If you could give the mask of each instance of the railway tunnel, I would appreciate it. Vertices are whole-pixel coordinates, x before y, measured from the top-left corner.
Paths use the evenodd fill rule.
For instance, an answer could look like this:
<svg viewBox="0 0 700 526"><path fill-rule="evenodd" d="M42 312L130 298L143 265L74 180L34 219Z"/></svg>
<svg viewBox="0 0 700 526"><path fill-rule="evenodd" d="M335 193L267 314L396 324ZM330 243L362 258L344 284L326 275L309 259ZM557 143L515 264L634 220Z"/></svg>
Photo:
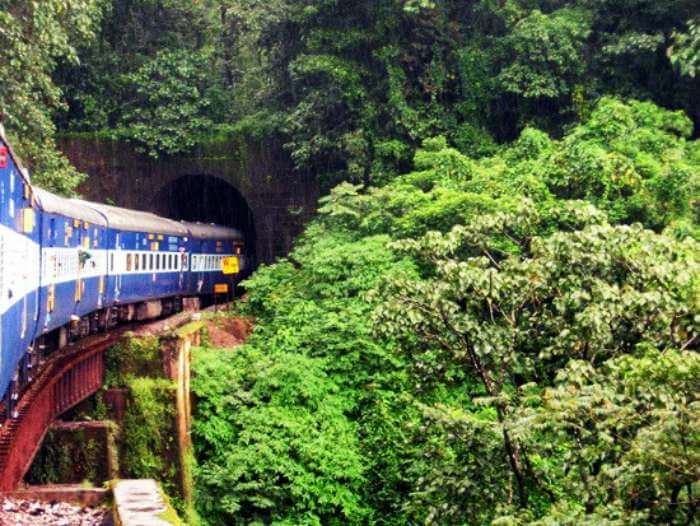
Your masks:
<svg viewBox="0 0 700 526"><path fill-rule="evenodd" d="M258 264L274 262L277 258L286 256L293 246L294 241L315 212L319 191L315 175L295 170L281 142L234 137L216 140L183 154L154 158L140 152L136 146L124 141L107 139L87 134L60 138L58 146L78 169L89 176L78 190L85 198L124 207L150 211L175 219L218 223L242 229L246 237L248 250Z"/></svg>
<svg viewBox="0 0 700 526"><path fill-rule="evenodd" d="M174 219L207 223L214 223L239 229L243 234L246 241L247 251L254 264L256 260L256 240L255 217L245 197L231 184L224 179L206 174L192 174L179 177L166 185L155 195L151 208L160 215Z"/></svg>

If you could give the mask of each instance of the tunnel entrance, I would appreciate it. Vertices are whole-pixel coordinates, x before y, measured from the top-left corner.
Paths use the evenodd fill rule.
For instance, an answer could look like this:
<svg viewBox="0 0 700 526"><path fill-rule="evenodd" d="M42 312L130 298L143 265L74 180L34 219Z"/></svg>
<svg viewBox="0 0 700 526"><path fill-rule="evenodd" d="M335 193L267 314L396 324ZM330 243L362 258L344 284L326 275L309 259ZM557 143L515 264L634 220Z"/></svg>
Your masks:
<svg viewBox="0 0 700 526"><path fill-rule="evenodd" d="M239 229L245 236L247 252L253 263L253 269L257 261L255 252L256 242L256 235L253 214L245 198L236 188L224 180L213 176L205 175L187 175L179 178L170 183L159 192L155 199L154 204L159 214L176 220L197 221L205 223L214 223Z"/></svg>

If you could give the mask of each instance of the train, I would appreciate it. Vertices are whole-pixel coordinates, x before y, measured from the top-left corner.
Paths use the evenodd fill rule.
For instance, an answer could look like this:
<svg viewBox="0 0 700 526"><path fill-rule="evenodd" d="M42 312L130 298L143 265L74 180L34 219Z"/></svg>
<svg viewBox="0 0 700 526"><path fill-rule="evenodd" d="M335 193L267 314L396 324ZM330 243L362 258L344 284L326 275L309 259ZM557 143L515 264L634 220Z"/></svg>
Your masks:
<svg viewBox="0 0 700 526"><path fill-rule="evenodd" d="M243 234L238 229L217 225L172 220L150 213L56 195L32 185L27 171L21 166L0 125L0 392L6 411L0 418L13 417L12 408L22 388L30 382L46 355L84 336L109 329L120 322L158 318L181 310L184 303L230 296L247 269L249 261Z"/></svg>

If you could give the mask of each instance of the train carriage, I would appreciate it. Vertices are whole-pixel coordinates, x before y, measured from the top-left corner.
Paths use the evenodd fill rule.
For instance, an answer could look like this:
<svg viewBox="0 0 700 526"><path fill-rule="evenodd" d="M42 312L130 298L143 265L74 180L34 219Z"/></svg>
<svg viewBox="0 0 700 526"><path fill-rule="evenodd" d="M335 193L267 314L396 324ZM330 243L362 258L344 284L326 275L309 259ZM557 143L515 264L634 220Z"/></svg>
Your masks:
<svg viewBox="0 0 700 526"><path fill-rule="evenodd" d="M160 217L154 214L95 203L87 203L103 215L109 227L108 240L109 260L108 264L107 297L110 304L121 306L140 304L146 312L136 312L135 317L140 318L159 316L163 298L179 298L187 293L187 274L189 269L188 248L188 230L178 222ZM123 308L121 318L131 319L135 315L131 312L125 313ZM174 308L169 300L165 306L167 312Z"/></svg>
<svg viewBox="0 0 700 526"><path fill-rule="evenodd" d="M57 196L41 189L35 188L35 195L41 211L41 281L38 332L43 335L55 330L73 331L73 337L83 336L94 330L94 324L99 322L97 315L108 303L106 296L108 224L102 215L82 202ZM72 335L65 333L60 337L64 342Z"/></svg>
<svg viewBox="0 0 700 526"><path fill-rule="evenodd" d="M30 362L27 352L35 336L39 299L40 247L39 218L28 177L14 155L0 130L0 343L0 393L7 393L12 381L18 381L17 374L29 375Z"/></svg>
<svg viewBox="0 0 700 526"><path fill-rule="evenodd" d="M191 255L191 265L189 290L192 295L207 296L222 294L229 295L233 290L233 284L232 278L239 275L245 262L243 258L244 246L243 236L239 230L218 225L188 222L180 223L187 228L190 234L190 240L189 247ZM230 262L234 260L234 270L239 270L233 275L224 273L224 264Z"/></svg>

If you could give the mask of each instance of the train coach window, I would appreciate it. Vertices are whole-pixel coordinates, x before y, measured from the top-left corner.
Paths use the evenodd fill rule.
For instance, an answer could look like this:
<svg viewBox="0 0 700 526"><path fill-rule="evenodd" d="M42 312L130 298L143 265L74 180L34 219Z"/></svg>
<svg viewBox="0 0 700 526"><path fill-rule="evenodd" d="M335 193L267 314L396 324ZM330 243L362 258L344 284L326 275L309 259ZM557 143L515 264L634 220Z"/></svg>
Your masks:
<svg viewBox="0 0 700 526"><path fill-rule="evenodd" d="M153 270L154 268L154 256L151 252L151 254L149 254L149 270Z"/></svg>
<svg viewBox="0 0 700 526"><path fill-rule="evenodd" d="M135 264L135 271L138 271L140 267L139 262L140 264L140 259L138 254L134 254Z"/></svg>
<svg viewBox="0 0 700 526"><path fill-rule="evenodd" d="M113 272L114 270L114 255L112 252L110 255L110 271Z"/></svg>
<svg viewBox="0 0 700 526"><path fill-rule="evenodd" d="M155 254L155 264L154 269L156 270L160 270L160 261L161 259L159 254Z"/></svg>
<svg viewBox="0 0 700 526"><path fill-rule="evenodd" d="M130 272L132 269L132 256L131 254L127 254L126 257L126 268L127 272Z"/></svg>
<svg viewBox="0 0 700 526"><path fill-rule="evenodd" d="M147 254L142 254L141 260L142 264L142 268L143 270L147 270Z"/></svg>

